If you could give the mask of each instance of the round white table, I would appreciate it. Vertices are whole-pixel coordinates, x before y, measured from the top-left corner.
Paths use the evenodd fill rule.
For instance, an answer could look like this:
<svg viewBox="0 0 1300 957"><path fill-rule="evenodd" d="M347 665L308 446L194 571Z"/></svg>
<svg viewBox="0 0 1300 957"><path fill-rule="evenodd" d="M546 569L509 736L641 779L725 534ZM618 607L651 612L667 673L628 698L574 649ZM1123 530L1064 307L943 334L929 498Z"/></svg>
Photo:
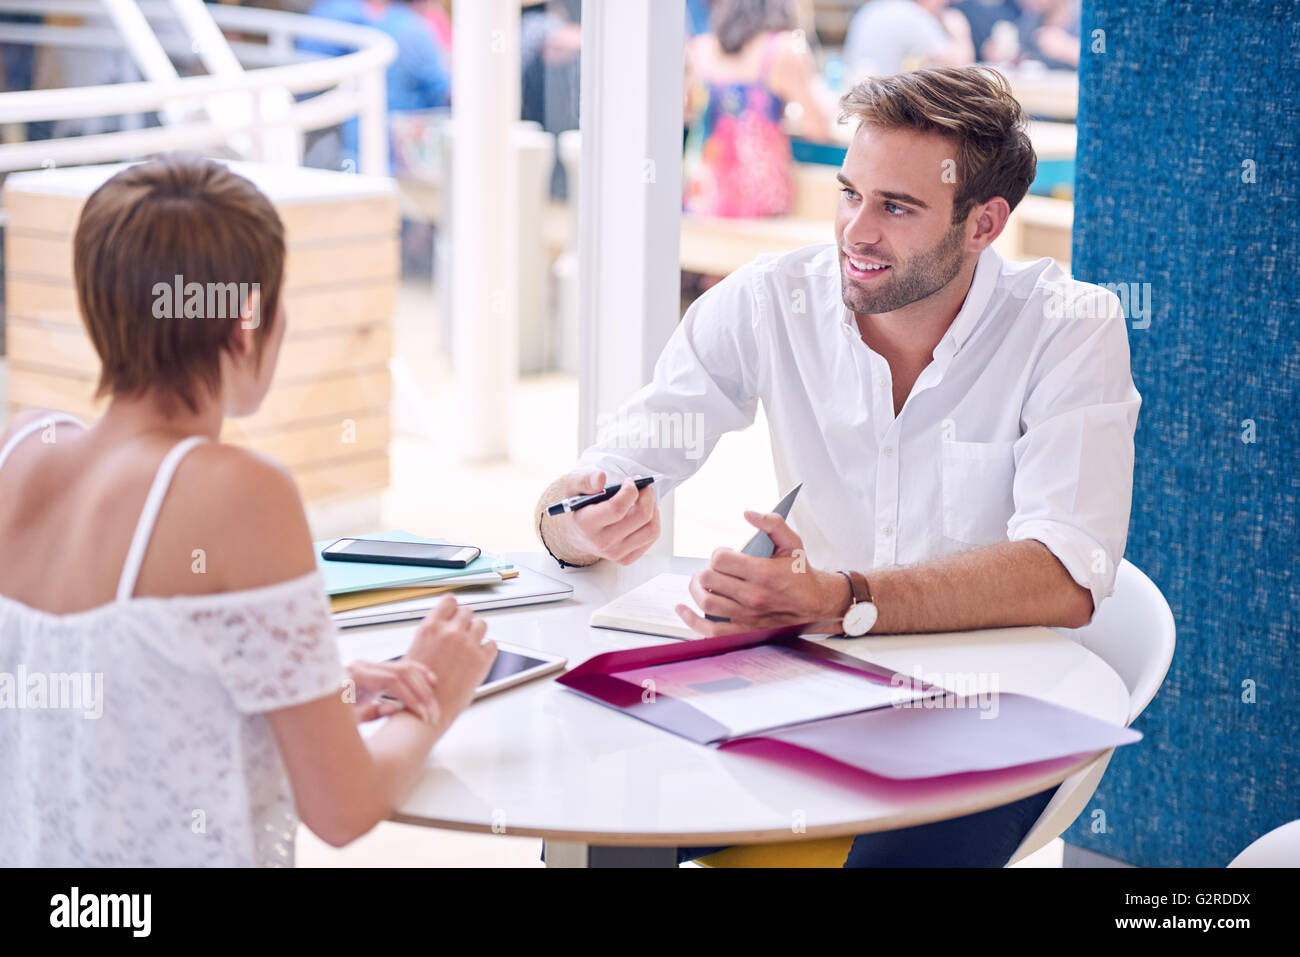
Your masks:
<svg viewBox="0 0 1300 957"><path fill-rule="evenodd" d="M422 776L393 819L437 828L545 837L548 864L676 864L676 847L788 841L891 830L970 814L1017 800L1055 786L1097 756L1079 755L1012 768L908 781L887 779L833 764L813 773L797 772L773 762L701 746L596 703L544 678L485 698L469 707L432 751ZM996 673L999 691L1030 694L1122 726L1128 717L1129 695L1120 677L1096 655L1050 628L1012 628L943 636L915 635L823 640L831 647L909 675ZM589 627L592 610L663 571L692 574L704 560L648 556L626 568L607 562L585 569L562 569L545 553L512 553L509 560L575 586L572 598L561 602L483 612L490 638L567 656L569 668L603 652L675 640ZM343 631L340 641L344 660L389 658L407 649L415 622Z"/></svg>

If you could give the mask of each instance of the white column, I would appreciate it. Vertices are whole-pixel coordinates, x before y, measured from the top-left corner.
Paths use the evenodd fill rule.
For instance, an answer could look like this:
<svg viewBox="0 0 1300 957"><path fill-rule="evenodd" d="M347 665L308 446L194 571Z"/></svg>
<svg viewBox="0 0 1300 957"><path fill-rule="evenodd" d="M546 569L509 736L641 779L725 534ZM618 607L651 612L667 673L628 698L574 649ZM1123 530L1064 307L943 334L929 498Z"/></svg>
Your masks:
<svg viewBox="0 0 1300 957"><path fill-rule="evenodd" d="M519 0L475 0L454 4L452 195L451 199L452 353L458 407L444 411L457 423L457 451L463 461L503 458L508 452L509 401L518 366L518 300L517 175L512 133L520 108Z"/></svg>
<svg viewBox="0 0 1300 957"><path fill-rule="evenodd" d="M598 416L614 413L622 402L651 377L655 361L678 321L680 305L679 259L685 22L684 0L586 0L583 4L581 90L582 169L579 205L579 447L586 447L596 438ZM654 551L671 553L673 527L671 502L661 502L663 534Z"/></svg>
<svg viewBox="0 0 1300 957"><path fill-rule="evenodd" d="M358 117L358 151L359 171L366 175L389 176L389 149L385 68L364 71L357 79L359 93L363 102Z"/></svg>
<svg viewBox="0 0 1300 957"><path fill-rule="evenodd" d="M549 300L550 271L544 229L555 150L555 135L544 131L538 123L516 123L514 142L517 155L519 190L515 229L519 238L519 372L526 373L548 371L554 368L555 331Z"/></svg>

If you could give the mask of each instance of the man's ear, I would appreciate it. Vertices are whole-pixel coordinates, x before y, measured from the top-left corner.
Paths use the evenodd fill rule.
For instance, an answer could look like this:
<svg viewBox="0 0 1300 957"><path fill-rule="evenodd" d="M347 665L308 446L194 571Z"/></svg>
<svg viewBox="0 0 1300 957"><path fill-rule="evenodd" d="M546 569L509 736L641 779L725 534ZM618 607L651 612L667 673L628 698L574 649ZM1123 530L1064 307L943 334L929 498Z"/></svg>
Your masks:
<svg viewBox="0 0 1300 957"><path fill-rule="evenodd" d="M994 196L988 201L974 208L976 230L970 241L981 251L995 241L1005 228L1011 211L1008 202L1001 196Z"/></svg>

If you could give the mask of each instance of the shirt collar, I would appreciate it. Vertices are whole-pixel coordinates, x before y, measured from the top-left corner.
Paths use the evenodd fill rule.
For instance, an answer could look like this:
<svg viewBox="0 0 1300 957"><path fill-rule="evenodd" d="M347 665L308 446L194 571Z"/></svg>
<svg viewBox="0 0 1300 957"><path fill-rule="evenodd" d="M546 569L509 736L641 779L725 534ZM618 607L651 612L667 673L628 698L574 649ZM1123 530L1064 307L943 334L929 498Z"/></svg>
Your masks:
<svg viewBox="0 0 1300 957"><path fill-rule="evenodd" d="M962 306L946 333L935 348L934 355L936 359L953 356L960 350L977 326L987 310L997 279L1001 272L1002 258L993 247L989 246L982 251L977 261L971 284Z"/></svg>

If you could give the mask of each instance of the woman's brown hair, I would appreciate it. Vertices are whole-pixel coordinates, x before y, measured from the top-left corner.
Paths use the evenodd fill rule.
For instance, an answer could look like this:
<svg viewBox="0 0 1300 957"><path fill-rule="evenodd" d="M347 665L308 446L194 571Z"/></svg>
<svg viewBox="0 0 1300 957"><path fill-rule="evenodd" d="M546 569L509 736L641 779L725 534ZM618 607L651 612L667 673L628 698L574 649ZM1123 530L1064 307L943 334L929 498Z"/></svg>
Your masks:
<svg viewBox="0 0 1300 957"><path fill-rule="evenodd" d="M251 182L220 163L197 157L168 155L130 167L112 176L89 197L80 215L74 239L73 268L80 312L102 365L96 396L155 394L166 408L178 402L197 412L200 389L214 394L220 387L220 354L229 349L236 322L254 329L257 362L278 315L285 254L284 227L270 201ZM259 293L259 305L252 319L241 319L253 289Z"/></svg>
<svg viewBox="0 0 1300 957"><path fill-rule="evenodd" d="M1036 156L1026 130L1026 116L1004 76L992 67L934 67L892 76L867 78L842 97L840 120L858 119L859 123L883 129L907 129L940 134L956 142L956 188L953 198L953 223L963 222L974 205L1001 195L1013 210L1028 190L1036 174Z"/></svg>
<svg viewBox="0 0 1300 957"><path fill-rule="evenodd" d="M723 52L729 55L736 55L755 37L767 32L779 32L795 30L798 26L798 17L793 0L715 0L710 15L712 29Z"/></svg>

